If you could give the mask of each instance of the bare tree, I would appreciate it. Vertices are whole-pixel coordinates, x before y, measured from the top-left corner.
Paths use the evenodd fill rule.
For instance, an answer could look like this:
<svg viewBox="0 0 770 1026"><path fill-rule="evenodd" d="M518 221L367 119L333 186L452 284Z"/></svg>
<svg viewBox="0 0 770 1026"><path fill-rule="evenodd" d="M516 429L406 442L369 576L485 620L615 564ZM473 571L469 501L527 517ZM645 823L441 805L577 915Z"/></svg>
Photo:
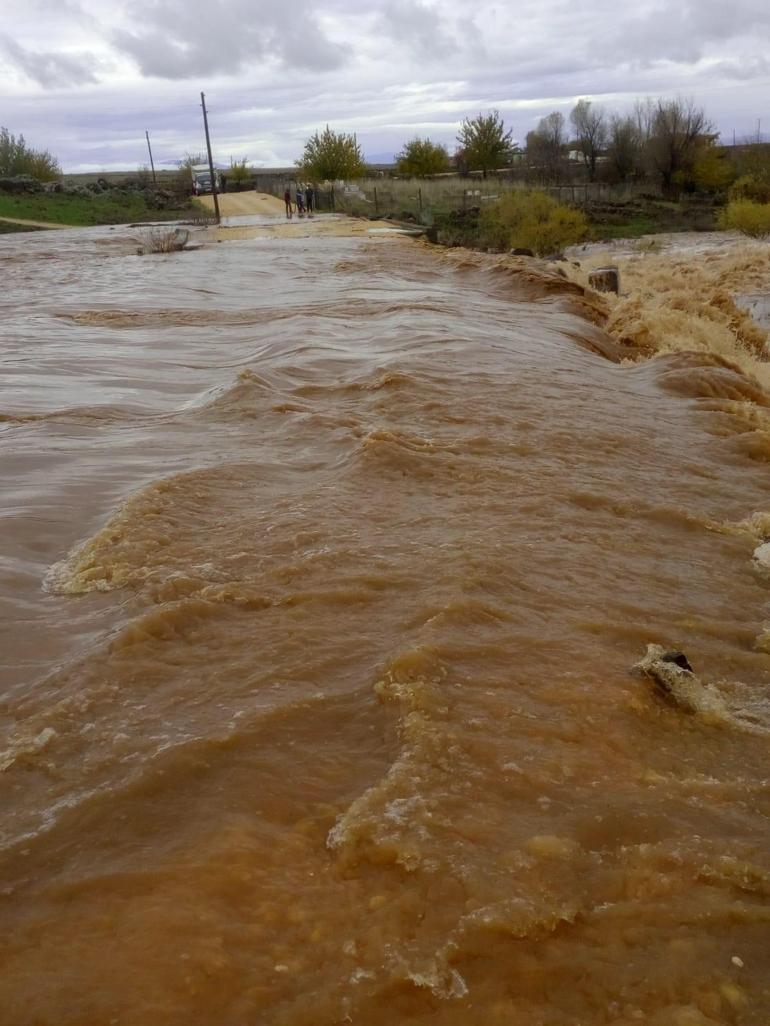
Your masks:
<svg viewBox="0 0 770 1026"><path fill-rule="evenodd" d="M619 181L626 181L638 170L642 162L642 144L637 119L633 116L622 116L615 114L611 119L609 130L609 141L608 152L610 163L615 175Z"/></svg>
<svg viewBox="0 0 770 1026"><path fill-rule="evenodd" d="M538 169L545 180L557 180L560 176L562 155L566 141L565 130L565 119L559 111L550 114L540 120L536 129L528 134L526 140L527 152L530 162Z"/></svg>
<svg viewBox="0 0 770 1026"><path fill-rule="evenodd" d="M635 123L637 135L641 146L646 147L654 133L654 125L657 109L657 104L649 97L642 99L637 99L634 106L632 117Z"/></svg>
<svg viewBox="0 0 770 1026"><path fill-rule="evenodd" d="M702 108L696 107L692 99L660 100L656 103L649 148L652 164L661 176L664 191L671 192L676 186L678 177L691 168L700 140L713 131L713 127Z"/></svg>
<svg viewBox="0 0 770 1026"><path fill-rule="evenodd" d="M608 130L606 116L602 108L594 106L591 101L580 99L569 115L574 130L577 143L588 171L590 182L595 180L597 159L606 147L608 138Z"/></svg>

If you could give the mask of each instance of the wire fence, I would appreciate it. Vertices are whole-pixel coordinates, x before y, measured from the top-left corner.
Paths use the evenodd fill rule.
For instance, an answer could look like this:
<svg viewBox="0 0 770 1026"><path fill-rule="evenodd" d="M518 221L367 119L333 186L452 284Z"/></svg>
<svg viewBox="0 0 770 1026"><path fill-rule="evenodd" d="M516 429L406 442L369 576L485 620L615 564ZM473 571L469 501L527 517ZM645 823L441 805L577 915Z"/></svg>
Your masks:
<svg viewBox="0 0 770 1026"><path fill-rule="evenodd" d="M341 212L356 216L377 217L411 220L427 225L433 225L436 216L450 212L482 207L497 200L506 192L519 189L536 188L544 191L560 202L579 207L602 202L629 202L642 196L660 192L654 185L634 183L615 185L604 183L586 183L546 186L499 178L473 179L457 177L432 179L402 179L372 178L349 182L328 183L315 189L316 205L319 211ZM298 183L268 175L255 177L254 189L281 197L288 187L293 199Z"/></svg>

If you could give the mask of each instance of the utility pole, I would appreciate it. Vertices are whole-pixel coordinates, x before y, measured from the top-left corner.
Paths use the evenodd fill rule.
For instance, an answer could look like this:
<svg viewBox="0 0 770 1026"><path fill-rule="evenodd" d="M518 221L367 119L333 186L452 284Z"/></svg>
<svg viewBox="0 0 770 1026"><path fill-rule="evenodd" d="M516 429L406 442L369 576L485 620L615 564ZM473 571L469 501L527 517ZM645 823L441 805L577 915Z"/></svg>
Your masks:
<svg viewBox="0 0 770 1026"><path fill-rule="evenodd" d="M203 114L207 150L210 173L211 188L215 212L215 217L217 224L221 223L221 219L218 198L211 147L205 102L205 95L201 91L201 103Z"/></svg>
<svg viewBox="0 0 770 1026"><path fill-rule="evenodd" d="M156 185L156 176L153 159L149 136L147 129L145 133L147 142L150 160L150 163L152 172L153 184Z"/></svg>

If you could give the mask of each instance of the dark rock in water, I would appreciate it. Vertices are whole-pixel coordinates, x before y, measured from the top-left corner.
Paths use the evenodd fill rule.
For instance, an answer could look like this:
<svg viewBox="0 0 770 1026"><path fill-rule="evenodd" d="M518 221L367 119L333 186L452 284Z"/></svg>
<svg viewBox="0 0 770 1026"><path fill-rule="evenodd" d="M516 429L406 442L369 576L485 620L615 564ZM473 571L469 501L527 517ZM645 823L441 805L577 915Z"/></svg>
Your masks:
<svg viewBox="0 0 770 1026"><path fill-rule="evenodd" d="M517 256L535 257L534 252L530 248L522 247L516 247L510 250L510 255Z"/></svg>
<svg viewBox="0 0 770 1026"><path fill-rule="evenodd" d="M599 268L589 274L589 286L599 292L613 292L618 295L620 291L620 284L619 269L616 267Z"/></svg>
<svg viewBox="0 0 770 1026"><path fill-rule="evenodd" d="M438 230L435 226L431 226L426 229L425 233L425 237L427 241L437 245L438 241Z"/></svg>
<svg viewBox="0 0 770 1026"><path fill-rule="evenodd" d="M679 651L672 650L664 653L660 657L661 661L675 664L681 668L690 672L693 673L694 671L685 654Z"/></svg>

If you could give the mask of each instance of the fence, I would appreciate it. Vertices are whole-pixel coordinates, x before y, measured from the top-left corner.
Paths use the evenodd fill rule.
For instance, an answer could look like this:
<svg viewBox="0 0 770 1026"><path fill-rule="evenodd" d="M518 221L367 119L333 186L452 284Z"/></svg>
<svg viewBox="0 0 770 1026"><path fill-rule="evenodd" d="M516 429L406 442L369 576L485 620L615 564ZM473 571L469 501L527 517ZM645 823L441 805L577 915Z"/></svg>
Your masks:
<svg viewBox="0 0 770 1026"><path fill-rule="evenodd" d="M406 179L372 178L349 182L339 182L316 188L317 210L342 212L357 216L382 217L415 220L422 224L432 225L435 214L483 206L496 200L504 193L515 189L538 188L563 203L579 206L600 202L628 202L643 195L660 192L654 185L633 183L617 185L602 183L582 183L553 186L534 186L523 181L492 177L485 179L449 176L432 179ZM292 180L274 175L255 176L254 189L281 197L288 186L294 195L296 183Z"/></svg>

